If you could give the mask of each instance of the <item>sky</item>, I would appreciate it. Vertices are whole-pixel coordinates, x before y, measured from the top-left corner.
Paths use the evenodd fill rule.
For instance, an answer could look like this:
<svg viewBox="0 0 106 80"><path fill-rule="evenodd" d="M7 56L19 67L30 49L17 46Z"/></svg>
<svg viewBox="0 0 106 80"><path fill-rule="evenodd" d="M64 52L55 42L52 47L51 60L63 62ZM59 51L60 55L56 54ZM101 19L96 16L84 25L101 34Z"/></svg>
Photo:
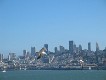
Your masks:
<svg viewBox="0 0 106 80"><path fill-rule="evenodd" d="M106 1L104 0L0 0L0 53L7 55L9 54L7 53L13 52L17 54L17 55L21 55L23 51L23 49L30 51L31 45L32 47L34 46L36 47L36 51L38 51L45 45L43 44L47 44L49 45L49 49L50 51L54 51L54 47L64 46L67 50L68 49L69 41L72 40L74 41L77 46L79 46L79 44L81 44L83 49L87 49L88 43L89 42L91 42L91 46L92 50L96 50L95 49L96 42L98 42L100 49L104 49L106 46Z"/></svg>

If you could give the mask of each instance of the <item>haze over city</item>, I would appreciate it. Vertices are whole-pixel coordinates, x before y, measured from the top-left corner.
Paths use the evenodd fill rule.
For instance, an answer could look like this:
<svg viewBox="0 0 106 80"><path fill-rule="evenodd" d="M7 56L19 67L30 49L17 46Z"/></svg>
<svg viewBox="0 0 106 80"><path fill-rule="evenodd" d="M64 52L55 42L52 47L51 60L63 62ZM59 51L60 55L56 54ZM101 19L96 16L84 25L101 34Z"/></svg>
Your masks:
<svg viewBox="0 0 106 80"><path fill-rule="evenodd" d="M18 54L22 54L23 49L30 51L31 46L35 46L37 51L38 51L42 48L44 44L48 44L49 45L49 49L50 51L54 51L54 47L62 45L63 46L67 49L68 49L68 43L71 39L72 40L76 43L77 47L80 43L81 44L83 49L87 49L88 45L87 46L88 42L91 42L92 47L92 51L96 49L96 42L98 42L100 49L102 49L103 50L106 46L106 1L104 0L51 0L25 0L1 0L0 3L0 53L4 54L5 55L9 53L10 52L15 52L18 56Z"/></svg>

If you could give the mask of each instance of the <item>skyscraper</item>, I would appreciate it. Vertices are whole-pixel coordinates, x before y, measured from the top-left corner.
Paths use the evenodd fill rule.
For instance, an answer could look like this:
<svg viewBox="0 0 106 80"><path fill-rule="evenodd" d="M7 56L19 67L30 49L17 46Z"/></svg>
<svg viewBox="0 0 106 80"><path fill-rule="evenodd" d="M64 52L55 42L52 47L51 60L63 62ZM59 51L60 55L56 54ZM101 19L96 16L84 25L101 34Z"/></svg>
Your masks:
<svg viewBox="0 0 106 80"><path fill-rule="evenodd" d="M79 50L82 51L82 47L83 46L79 45Z"/></svg>
<svg viewBox="0 0 106 80"><path fill-rule="evenodd" d="M69 51L72 55L73 53L73 41L69 41Z"/></svg>
<svg viewBox="0 0 106 80"><path fill-rule="evenodd" d="M4 60L3 59L3 54L0 54L0 61Z"/></svg>
<svg viewBox="0 0 106 80"><path fill-rule="evenodd" d="M25 50L23 50L23 56L26 57L27 53L27 51Z"/></svg>
<svg viewBox="0 0 106 80"><path fill-rule="evenodd" d="M54 50L57 55L58 51L57 47L54 48L54 49Z"/></svg>
<svg viewBox="0 0 106 80"><path fill-rule="evenodd" d="M77 49L75 42L73 45L73 52L76 53Z"/></svg>
<svg viewBox="0 0 106 80"><path fill-rule="evenodd" d="M89 41L88 46L88 51L91 51L91 43Z"/></svg>
<svg viewBox="0 0 106 80"><path fill-rule="evenodd" d="M46 52L48 55L48 44L44 44L44 48L45 47L47 51Z"/></svg>
<svg viewBox="0 0 106 80"><path fill-rule="evenodd" d="M8 59L11 60L15 60L16 58L16 54L14 53L9 53Z"/></svg>
<svg viewBox="0 0 106 80"><path fill-rule="evenodd" d="M82 47L83 46L79 45L79 53L83 52L82 51Z"/></svg>
<svg viewBox="0 0 106 80"><path fill-rule="evenodd" d="M96 43L96 51L99 51L99 46L97 42Z"/></svg>
<svg viewBox="0 0 106 80"><path fill-rule="evenodd" d="M60 53L63 53L65 50L63 46L60 46Z"/></svg>
<svg viewBox="0 0 106 80"><path fill-rule="evenodd" d="M31 47L31 56L35 56L35 52L36 53L35 47Z"/></svg>

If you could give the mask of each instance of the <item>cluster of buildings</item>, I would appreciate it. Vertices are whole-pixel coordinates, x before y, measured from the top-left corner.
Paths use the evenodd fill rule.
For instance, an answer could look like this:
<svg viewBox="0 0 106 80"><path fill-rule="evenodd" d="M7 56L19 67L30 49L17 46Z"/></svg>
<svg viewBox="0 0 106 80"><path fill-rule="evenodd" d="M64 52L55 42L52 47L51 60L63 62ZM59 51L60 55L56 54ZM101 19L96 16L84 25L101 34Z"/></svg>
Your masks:
<svg viewBox="0 0 106 80"><path fill-rule="evenodd" d="M69 69L67 70L73 69L71 70L76 69L81 69L79 70L86 69L101 69L105 70L106 68L106 47L104 50L100 50L99 47L98 43L96 43L96 51L92 51L91 48L91 44L89 41L88 45L88 49L82 49L82 45L80 45L77 47L75 43L73 42L75 41L69 41L69 49L65 49L63 46L59 46L59 50L56 46L54 49L54 52L49 51L48 46L48 44L44 44L44 47L48 50L46 51L47 55L45 55L41 58L37 60L38 52L36 52L36 48L35 47L31 47L31 52L26 51L28 50L23 50L23 55L21 56L16 56L16 54L14 53L9 53L8 57L7 59L3 58L3 54L0 54L0 70L3 70L5 68L7 70L28 70L49 69L60 69L58 70L63 69Z"/></svg>

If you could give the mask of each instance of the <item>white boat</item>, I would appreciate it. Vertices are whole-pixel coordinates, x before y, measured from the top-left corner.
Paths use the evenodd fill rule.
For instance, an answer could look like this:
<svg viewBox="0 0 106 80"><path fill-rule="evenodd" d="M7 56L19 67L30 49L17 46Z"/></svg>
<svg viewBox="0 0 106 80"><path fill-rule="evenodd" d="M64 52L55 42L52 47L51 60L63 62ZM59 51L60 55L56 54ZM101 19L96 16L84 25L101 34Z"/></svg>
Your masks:
<svg viewBox="0 0 106 80"><path fill-rule="evenodd" d="M20 66L20 71L22 69Z"/></svg>
<svg viewBox="0 0 106 80"><path fill-rule="evenodd" d="M27 68L24 68L24 70L27 70Z"/></svg>
<svg viewBox="0 0 106 80"><path fill-rule="evenodd" d="M1 71L4 72L6 72L6 70Z"/></svg>
<svg viewBox="0 0 106 80"><path fill-rule="evenodd" d="M89 70L91 70L91 67L89 65Z"/></svg>
<svg viewBox="0 0 106 80"><path fill-rule="evenodd" d="M25 66L24 70L27 70L27 67Z"/></svg>
<svg viewBox="0 0 106 80"><path fill-rule="evenodd" d="M6 72L6 66L3 66L3 71L1 72Z"/></svg>

